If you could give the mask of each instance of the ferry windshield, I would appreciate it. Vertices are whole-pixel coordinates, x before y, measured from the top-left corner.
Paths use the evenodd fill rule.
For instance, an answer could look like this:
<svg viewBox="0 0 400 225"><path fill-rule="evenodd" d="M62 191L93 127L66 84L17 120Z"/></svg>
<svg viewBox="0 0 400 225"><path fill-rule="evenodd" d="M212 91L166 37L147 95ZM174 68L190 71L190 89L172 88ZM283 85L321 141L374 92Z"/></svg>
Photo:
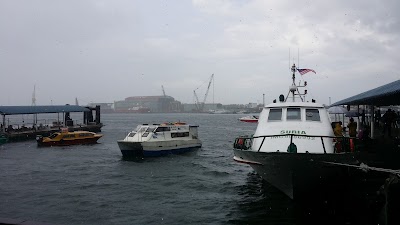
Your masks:
<svg viewBox="0 0 400 225"><path fill-rule="evenodd" d="M317 109L306 109L306 120L309 121L320 121L320 117L319 110Z"/></svg>
<svg viewBox="0 0 400 225"><path fill-rule="evenodd" d="M270 109L268 117L268 121L280 121L282 117L282 109Z"/></svg>
<svg viewBox="0 0 400 225"><path fill-rule="evenodd" d="M157 129L155 128L157 127L152 126L148 127L149 128L145 131L148 132L153 132Z"/></svg>
<svg viewBox="0 0 400 225"><path fill-rule="evenodd" d="M139 128L138 133L145 132L148 127L140 127L140 130Z"/></svg>
<svg viewBox="0 0 400 225"><path fill-rule="evenodd" d="M301 115L300 108L288 108L287 111L287 120L301 120Z"/></svg>

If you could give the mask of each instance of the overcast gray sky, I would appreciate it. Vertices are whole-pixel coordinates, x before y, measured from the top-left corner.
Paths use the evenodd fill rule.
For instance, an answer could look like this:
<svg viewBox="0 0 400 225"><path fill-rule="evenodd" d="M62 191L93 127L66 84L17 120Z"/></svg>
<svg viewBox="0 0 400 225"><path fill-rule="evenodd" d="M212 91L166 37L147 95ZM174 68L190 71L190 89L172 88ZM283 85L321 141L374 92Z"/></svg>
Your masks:
<svg viewBox="0 0 400 225"><path fill-rule="evenodd" d="M399 14L400 0L353 0L318 1L302 0L295 1L273 0L203 0L181 1L152 0L148 1L122 0L70 0L66 1L46 0L1 0L0 5L0 74L1 80L0 105L30 105L34 86L38 105L57 104L73 104L76 96L81 105L93 102L113 102L131 96L147 96L162 95L162 84L167 94L184 103L193 103L193 90L200 87L197 91L200 100L204 97L206 87L211 75L216 74L207 101L228 104L262 103L263 93L267 103L282 93L286 95L291 81L289 66L289 48L291 52L291 63L298 62L298 48L300 53L300 67L314 69L318 74L308 73L301 77L308 82L309 97L326 104L340 100L399 79L400 61L400 18Z"/></svg>

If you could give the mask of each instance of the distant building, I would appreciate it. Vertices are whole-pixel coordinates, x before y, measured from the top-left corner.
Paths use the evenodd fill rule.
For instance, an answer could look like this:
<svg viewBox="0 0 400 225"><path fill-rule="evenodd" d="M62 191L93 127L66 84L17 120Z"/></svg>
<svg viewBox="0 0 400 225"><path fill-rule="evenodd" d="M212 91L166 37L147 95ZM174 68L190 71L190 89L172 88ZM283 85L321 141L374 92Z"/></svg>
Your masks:
<svg viewBox="0 0 400 225"><path fill-rule="evenodd" d="M256 103L248 103L246 106L246 108L257 108L258 106L258 104Z"/></svg>
<svg viewBox="0 0 400 225"><path fill-rule="evenodd" d="M128 97L121 101L114 101L114 108L115 112L121 112L126 113L130 112L135 113L145 113L150 112L155 113L182 112L182 104L178 101L176 101L173 97L169 96L135 96L133 97Z"/></svg>

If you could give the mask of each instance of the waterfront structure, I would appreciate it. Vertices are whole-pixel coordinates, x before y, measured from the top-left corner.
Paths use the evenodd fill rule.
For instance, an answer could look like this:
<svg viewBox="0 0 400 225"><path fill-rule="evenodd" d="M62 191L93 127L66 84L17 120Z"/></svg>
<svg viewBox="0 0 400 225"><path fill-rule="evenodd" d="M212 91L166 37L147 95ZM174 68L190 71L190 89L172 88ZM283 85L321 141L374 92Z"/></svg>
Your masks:
<svg viewBox="0 0 400 225"><path fill-rule="evenodd" d="M170 96L135 96L131 97L128 97L121 101L114 101L114 108L115 112L126 113L146 113L150 112L155 113L181 112L183 111L181 103Z"/></svg>
<svg viewBox="0 0 400 225"><path fill-rule="evenodd" d="M206 103L204 104L203 105L203 112L207 113L210 112L223 109L222 106L222 104L216 103ZM182 109L183 107L183 112L189 112L187 113L195 112L199 112L198 109L198 105L196 104L188 104L184 103Z"/></svg>
<svg viewBox="0 0 400 225"><path fill-rule="evenodd" d="M114 103L89 103L88 106L91 107L96 107L96 105L100 106L100 109L101 113L113 113L114 111Z"/></svg>
<svg viewBox="0 0 400 225"><path fill-rule="evenodd" d="M67 127L70 131L81 130L96 132L100 132L103 125L100 119L100 106L93 107L84 107L73 105L47 105L43 106L0 106L0 115L2 115L1 129L0 133L5 135L9 141L15 141L36 138L37 135L47 136L63 127ZM26 123L22 120L22 124L15 124L11 123L8 117L12 117L18 115L33 115L33 121L30 123ZM51 122L47 121L44 123L38 120L38 115L46 114L51 118L50 114L57 114L57 117L52 116ZM83 122L74 121L71 117L71 113L76 113L81 111L83 114ZM92 115L94 111L95 115Z"/></svg>

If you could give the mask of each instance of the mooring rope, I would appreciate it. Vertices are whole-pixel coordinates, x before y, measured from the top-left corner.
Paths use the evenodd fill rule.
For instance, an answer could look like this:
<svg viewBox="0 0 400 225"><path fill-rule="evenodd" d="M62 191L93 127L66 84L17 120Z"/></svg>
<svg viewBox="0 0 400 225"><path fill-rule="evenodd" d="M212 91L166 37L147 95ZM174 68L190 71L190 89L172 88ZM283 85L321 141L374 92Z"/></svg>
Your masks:
<svg viewBox="0 0 400 225"><path fill-rule="evenodd" d="M342 163L331 162L323 161L321 162L334 165L337 165L351 167L360 169L366 172L369 170L372 170L382 172L390 173L396 175L400 177L400 170L396 170L381 168L368 166L367 164L362 163L359 165L354 165Z"/></svg>

